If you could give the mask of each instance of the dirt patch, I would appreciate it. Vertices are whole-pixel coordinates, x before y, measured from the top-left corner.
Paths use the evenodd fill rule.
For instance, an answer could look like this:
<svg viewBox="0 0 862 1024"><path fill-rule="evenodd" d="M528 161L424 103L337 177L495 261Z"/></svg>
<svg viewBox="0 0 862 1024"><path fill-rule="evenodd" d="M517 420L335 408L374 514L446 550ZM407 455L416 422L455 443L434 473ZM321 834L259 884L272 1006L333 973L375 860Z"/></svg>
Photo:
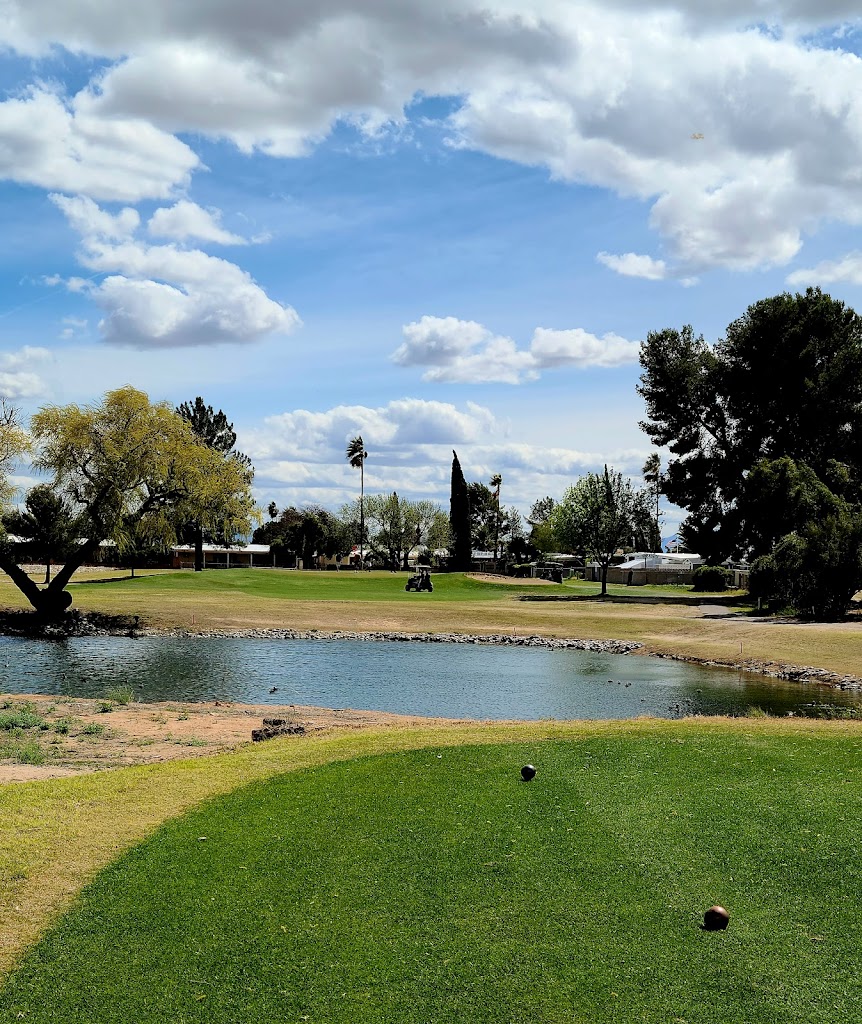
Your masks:
<svg viewBox="0 0 862 1024"><path fill-rule="evenodd" d="M551 581L537 578L520 578L488 573L467 573L466 577L480 582L487 583L517 586L525 586L558 587L559 585Z"/></svg>
<svg viewBox="0 0 862 1024"><path fill-rule="evenodd" d="M27 730L27 738L36 741L44 753L45 763L32 765L0 760L0 783L52 778L84 772L214 754L251 742L252 730L261 726L263 717L281 717L304 727L306 733L390 725L401 727L442 723L450 720L353 709L326 709L296 705L249 705L226 702L174 702L115 704L110 711L104 711L106 700L35 695L5 695L0 700L13 709L26 705L44 720L48 728Z"/></svg>

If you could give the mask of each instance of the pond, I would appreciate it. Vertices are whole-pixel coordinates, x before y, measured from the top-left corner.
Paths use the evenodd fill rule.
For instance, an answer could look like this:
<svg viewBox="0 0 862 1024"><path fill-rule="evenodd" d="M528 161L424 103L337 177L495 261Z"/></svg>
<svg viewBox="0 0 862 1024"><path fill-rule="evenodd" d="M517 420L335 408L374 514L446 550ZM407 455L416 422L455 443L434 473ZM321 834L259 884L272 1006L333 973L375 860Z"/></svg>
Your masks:
<svg viewBox="0 0 862 1024"><path fill-rule="evenodd" d="M773 714L810 713L821 705L862 710L862 694L779 681L754 674L647 657L556 649L464 644L312 639L121 637L76 638L58 642L0 636L0 668L3 692L99 697L111 686L131 684L137 700L146 702L171 700L287 704L388 711L421 715L491 719L608 719L648 715L671 718L694 714L739 714L756 705Z"/></svg>

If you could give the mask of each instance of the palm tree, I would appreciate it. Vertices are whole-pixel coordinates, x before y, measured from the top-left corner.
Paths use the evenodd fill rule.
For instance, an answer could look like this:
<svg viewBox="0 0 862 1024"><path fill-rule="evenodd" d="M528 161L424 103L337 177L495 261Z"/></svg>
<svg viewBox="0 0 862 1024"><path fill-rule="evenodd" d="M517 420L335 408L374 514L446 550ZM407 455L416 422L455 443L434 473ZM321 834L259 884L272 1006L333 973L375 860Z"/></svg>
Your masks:
<svg viewBox="0 0 862 1024"><path fill-rule="evenodd" d="M498 540L500 520L500 488L502 481L502 476L498 473L494 473L490 479L490 487L494 489L494 494L496 501L496 505L494 529L494 560L497 561Z"/></svg>
<svg viewBox="0 0 862 1024"><path fill-rule="evenodd" d="M661 459L658 453L654 452L647 459L642 470L643 479L655 498L655 519L659 550L661 550L661 537L659 517L659 499L664 478L661 468Z"/></svg>
<svg viewBox="0 0 862 1024"><path fill-rule="evenodd" d="M361 435L356 435L348 444L346 451L346 456L351 467L360 469L361 478L360 505L360 567L364 566L364 463L369 453L364 449L364 443Z"/></svg>

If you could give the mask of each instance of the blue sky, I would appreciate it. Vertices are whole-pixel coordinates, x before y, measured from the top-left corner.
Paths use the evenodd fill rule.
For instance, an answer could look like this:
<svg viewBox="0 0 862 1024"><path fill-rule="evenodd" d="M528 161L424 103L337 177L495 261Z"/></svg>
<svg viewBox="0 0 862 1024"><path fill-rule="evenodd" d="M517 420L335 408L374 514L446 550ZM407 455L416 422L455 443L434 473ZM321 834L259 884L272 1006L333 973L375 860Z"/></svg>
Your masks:
<svg viewBox="0 0 862 1024"><path fill-rule="evenodd" d="M0 391L26 415L45 403L94 402L108 389L130 383L174 404L199 396L227 413L255 467L259 503L339 505L355 495L357 479L342 457L348 438L361 431L369 451L366 488L447 502L452 448L472 480L503 475L502 500L523 510L606 462L636 478L650 448L639 428L637 345L649 330L691 323L711 341L753 300L816 283L857 308L861 306L862 79L857 14L846 0L703 4L688 0L659 4L424 0L251 0L240 7L203 0L128 5L115 0L9 0L0 16L0 229ZM665 532L672 533L680 511L667 509Z"/></svg>

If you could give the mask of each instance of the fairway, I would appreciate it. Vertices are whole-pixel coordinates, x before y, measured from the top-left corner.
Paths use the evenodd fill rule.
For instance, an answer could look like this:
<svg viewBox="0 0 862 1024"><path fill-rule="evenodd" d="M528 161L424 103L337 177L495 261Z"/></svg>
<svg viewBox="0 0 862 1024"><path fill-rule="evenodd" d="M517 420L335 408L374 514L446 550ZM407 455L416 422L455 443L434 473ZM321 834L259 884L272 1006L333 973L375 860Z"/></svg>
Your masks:
<svg viewBox="0 0 862 1024"><path fill-rule="evenodd" d="M252 784L169 823L98 876L75 908L31 951L0 997L3 1019L61 1022L311 1021L514 1022L828 1022L854 1019L862 992L857 905L862 869L858 845L862 738L846 730L683 725L588 731L578 738L406 750L313 767ZM729 907L733 918L726 934L700 930L702 912L715 901ZM529 760L540 769L534 782L522 783L518 769Z"/></svg>

